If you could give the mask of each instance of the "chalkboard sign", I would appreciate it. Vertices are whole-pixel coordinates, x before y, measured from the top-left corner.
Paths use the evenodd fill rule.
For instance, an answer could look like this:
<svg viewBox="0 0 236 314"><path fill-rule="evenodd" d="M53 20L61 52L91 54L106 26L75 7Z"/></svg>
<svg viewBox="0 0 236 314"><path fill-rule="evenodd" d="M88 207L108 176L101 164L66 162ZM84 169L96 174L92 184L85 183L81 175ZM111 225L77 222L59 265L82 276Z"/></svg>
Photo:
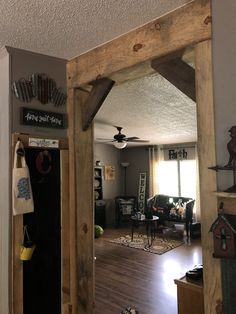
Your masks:
<svg viewBox="0 0 236 314"><path fill-rule="evenodd" d="M51 112L22 107L21 108L21 124L41 127L52 128L62 129L66 128L65 114Z"/></svg>

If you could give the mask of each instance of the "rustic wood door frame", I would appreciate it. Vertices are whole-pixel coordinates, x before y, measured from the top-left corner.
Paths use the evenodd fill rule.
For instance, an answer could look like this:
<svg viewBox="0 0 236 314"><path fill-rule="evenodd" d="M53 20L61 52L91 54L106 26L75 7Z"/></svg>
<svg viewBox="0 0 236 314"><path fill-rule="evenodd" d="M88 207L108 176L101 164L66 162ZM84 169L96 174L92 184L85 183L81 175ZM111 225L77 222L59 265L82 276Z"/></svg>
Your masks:
<svg viewBox="0 0 236 314"><path fill-rule="evenodd" d="M75 254L71 248L70 239L70 231L71 212L69 206L69 160L68 139L58 139L59 141L60 158L61 184L61 259L61 304L62 314L70 314L72 306L71 303L71 292L70 281L71 263L70 256ZM11 238L12 242L11 263L11 269L10 310L12 314L23 314L23 262L19 259L20 248L22 240L23 226L23 215L18 215L16 216L12 216ZM13 157L15 145L18 139L20 139L26 149L28 146L29 137L37 138L39 136L32 136L24 134L13 134L12 139L12 155ZM40 136L41 140L46 137ZM43 149L47 147L39 147Z"/></svg>
<svg viewBox="0 0 236 314"><path fill-rule="evenodd" d="M216 307L221 299L221 278L220 261L212 258L213 246L211 236L208 231L211 224L217 215L217 199L213 192L217 187L216 174L208 169L209 166L214 165L216 160L215 145L214 112L212 82L211 35L211 11L210 0L195 0L145 25L69 61L67 65L69 133L70 167L70 206L74 211L76 222L75 228L76 248L74 259L74 273L77 277L78 284L74 283L73 314L92 313L94 308L94 265L93 228L94 224L93 201L93 124L86 131L82 131L82 112L88 96L87 84L99 78L105 77L113 79L118 83L128 80L131 72L133 76L139 77L149 73L151 60L159 58L190 46L194 47L195 53L198 139L202 224L202 241L204 272L204 293L205 313L210 314L216 312Z"/></svg>

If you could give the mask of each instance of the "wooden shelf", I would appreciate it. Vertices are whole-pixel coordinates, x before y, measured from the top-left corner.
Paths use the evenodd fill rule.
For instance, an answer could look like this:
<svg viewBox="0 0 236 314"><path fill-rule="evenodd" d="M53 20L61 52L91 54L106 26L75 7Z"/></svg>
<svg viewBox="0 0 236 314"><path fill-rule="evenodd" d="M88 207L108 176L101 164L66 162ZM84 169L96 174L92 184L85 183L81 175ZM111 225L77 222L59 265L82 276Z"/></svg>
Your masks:
<svg viewBox="0 0 236 314"><path fill-rule="evenodd" d="M218 191L214 191L216 192L213 192L216 196L226 198L236 198L236 193L225 192L221 191L223 192Z"/></svg>

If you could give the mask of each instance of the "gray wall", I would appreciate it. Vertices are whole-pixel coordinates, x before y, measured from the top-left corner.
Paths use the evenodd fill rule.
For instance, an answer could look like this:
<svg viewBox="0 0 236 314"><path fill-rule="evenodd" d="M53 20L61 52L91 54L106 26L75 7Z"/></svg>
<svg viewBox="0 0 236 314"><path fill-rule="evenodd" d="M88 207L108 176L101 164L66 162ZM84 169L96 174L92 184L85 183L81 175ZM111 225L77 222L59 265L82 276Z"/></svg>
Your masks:
<svg viewBox="0 0 236 314"><path fill-rule="evenodd" d="M28 133L34 135L61 137L66 137L66 129L62 130L33 127L20 125L19 110L20 106L29 107L46 111L61 112L66 112L66 107L57 108L51 104L47 105L43 105L36 100L33 100L29 103L24 103L15 98L11 90L12 82L21 78L27 78L34 73L44 73L56 81L57 87L61 87L66 92L66 60L59 59L41 55L17 49L7 48L0 51L0 138L0 171L1 175L0 190L0 208L1 212L0 217L0 313L9 313L9 291L8 287L9 279L10 252L9 251L11 216L12 218L11 201L11 134L17 132Z"/></svg>
<svg viewBox="0 0 236 314"><path fill-rule="evenodd" d="M7 47L10 54L11 70L11 84L21 78L27 79L31 74L36 73L45 73L49 77L55 80L57 88L61 87L63 91L66 92L66 60L43 55L37 54L31 52L13 48ZM38 127L26 126L20 124L20 107L27 107L47 111L62 113L66 113L66 106L62 107L56 107L52 104L41 104L38 100L34 99L28 103L18 100L11 92L10 97L10 101L12 108L12 132L21 133L27 133L36 135L40 135L58 137L66 137L66 129L55 129Z"/></svg>
<svg viewBox="0 0 236 314"><path fill-rule="evenodd" d="M121 162L129 162L130 164L127 168L126 172L127 186L127 195L134 196L138 196L139 177L139 173L144 172L148 173L147 174L147 182L146 195L148 195L148 179L149 165L148 150L144 147L135 147L131 148L128 148L121 150ZM122 170L122 177L121 186L124 187L124 169L120 169ZM122 187L121 194L122 192L123 194L124 190Z"/></svg>
<svg viewBox="0 0 236 314"><path fill-rule="evenodd" d="M9 277L8 279L10 261L9 252L9 238L10 204L10 178L9 176L10 170L9 166L10 162L10 126L9 119L10 121L9 106L9 55L4 49L0 53L0 148L0 172L1 176L0 187L0 313L9 313L8 302L8 287Z"/></svg>
<svg viewBox="0 0 236 314"><path fill-rule="evenodd" d="M113 145L99 144L94 144L94 165L96 160L100 160L102 166L115 166L115 180L103 180L103 197L106 202L106 218L107 226L114 226L115 220L115 205L114 200L116 196L120 195L121 191L120 190L120 150L116 149Z"/></svg>
<svg viewBox="0 0 236 314"><path fill-rule="evenodd" d="M223 1L219 0L212 1L213 19L213 73L214 95L215 112L216 134L217 165L225 165L228 160L228 155L226 147L227 143L230 139L228 131L231 126L236 125L236 66L235 62L236 50L236 4L235 0ZM236 303L235 293L236 289L236 264L235 260L222 260L222 277L223 289L224 313L227 314L235 313ZM231 173L221 171L217 173L219 189L225 189L233 184L233 177Z"/></svg>
<svg viewBox="0 0 236 314"><path fill-rule="evenodd" d="M121 165L121 162L128 162L131 164L127 167L126 174L126 194L132 196L138 196L139 174L141 172L147 172L147 184L146 195L148 195L148 175L149 167L148 150L144 147L127 148L120 150L111 145L101 144L94 144L94 164L96 160L100 160L102 166L108 165L115 166L115 170L116 172L114 181L103 181L104 191L103 195L106 202L106 217L108 226L114 226L115 220L115 207L114 198L119 195L124 195L124 169Z"/></svg>

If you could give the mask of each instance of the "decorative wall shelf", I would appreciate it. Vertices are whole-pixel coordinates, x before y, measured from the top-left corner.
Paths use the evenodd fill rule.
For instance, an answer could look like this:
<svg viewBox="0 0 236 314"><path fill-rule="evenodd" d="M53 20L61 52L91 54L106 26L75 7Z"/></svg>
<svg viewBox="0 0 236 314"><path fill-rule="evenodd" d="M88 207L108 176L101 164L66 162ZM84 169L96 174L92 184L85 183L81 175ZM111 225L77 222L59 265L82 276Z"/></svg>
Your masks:
<svg viewBox="0 0 236 314"><path fill-rule="evenodd" d="M223 191L217 191L213 192L216 196L226 198L236 198L236 193L225 192Z"/></svg>
<svg viewBox="0 0 236 314"><path fill-rule="evenodd" d="M229 187L226 191L222 192L217 192L215 193L224 193L224 196L221 194L221 197L229 197L233 198L233 196L227 196L227 194L231 194L231 195L235 194L236 196L236 169L235 164L234 162L233 166L229 165L224 166L220 166L216 165L217 166L208 167L208 169L215 170L216 172L220 170L227 171L233 171L233 186ZM220 196L219 194L218 196Z"/></svg>

